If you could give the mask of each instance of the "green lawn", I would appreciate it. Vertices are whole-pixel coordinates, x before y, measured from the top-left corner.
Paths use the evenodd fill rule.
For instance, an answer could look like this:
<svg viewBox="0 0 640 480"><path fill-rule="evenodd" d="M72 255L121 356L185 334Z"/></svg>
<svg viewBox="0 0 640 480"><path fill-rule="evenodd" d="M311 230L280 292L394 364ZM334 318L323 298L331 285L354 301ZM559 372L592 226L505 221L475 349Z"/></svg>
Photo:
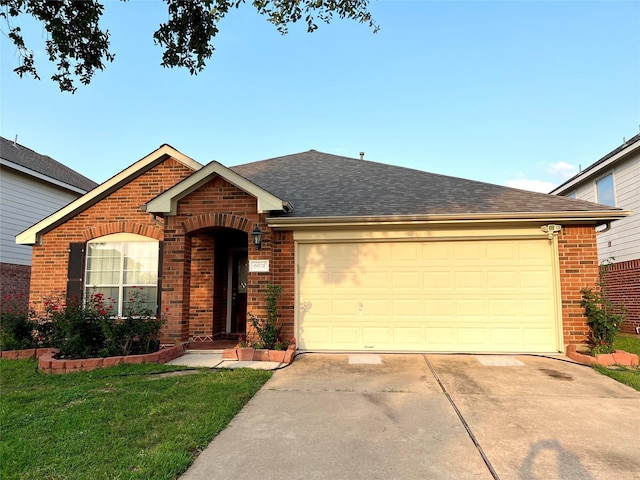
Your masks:
<svg viewBox="0 0 640 480"><path fill-rule="evenodd" d="M640 391L640 368L636 367L625 368L623 367L617 367L609 368L597 366L596 368L599 372L612 378L637 390ZM630 353L636 354L640 356L640 338L636 335L631 335L621 334L614 340L614 348L620 350L624 350Z"/></svg>
<svg viewBox="0 0 640 480"><path fill-rule="evenodd" d="M206 446L228 423L271 376L272 372L243 369L237 370L190 370L186 368L154 365L126 365L90 372L59 375L47 375L36 372L37 361L31 360L0 360L0 476L3 480L16 479L174 479L186 470L199 450Z"/></svg>

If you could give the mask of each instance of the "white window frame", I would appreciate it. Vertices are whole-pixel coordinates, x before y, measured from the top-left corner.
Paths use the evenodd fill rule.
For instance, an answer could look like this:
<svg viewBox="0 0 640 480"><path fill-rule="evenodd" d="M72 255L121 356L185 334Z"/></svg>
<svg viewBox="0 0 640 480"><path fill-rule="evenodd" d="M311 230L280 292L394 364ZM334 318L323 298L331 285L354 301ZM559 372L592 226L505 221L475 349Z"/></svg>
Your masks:
<svg viewBox="0 0 640 480"><path fill-rule="evenodd" d="M114 317L122 317L125 304L124 300L125 289L133 285L124 285L124 272L125 274L124 263L125 258L124 254L120 260L119 277L118 284L109 284L93 285L88 282L89 244L110 243L155 243L159 248L159 241L155 239L137 234L125 233L118 233L95 238L87 242L87 246L85 254L84 273L84 284L83 299L86 304L89 290L94 287L118 288L118 299L117 303L114 307L115 311ZM137 283L135 287L148 287L156 289L155 304L155 308L152 308L154 315L157 310L158 293L158 280L155 284ZM159 251L157 258L159 262Z"/></svg>

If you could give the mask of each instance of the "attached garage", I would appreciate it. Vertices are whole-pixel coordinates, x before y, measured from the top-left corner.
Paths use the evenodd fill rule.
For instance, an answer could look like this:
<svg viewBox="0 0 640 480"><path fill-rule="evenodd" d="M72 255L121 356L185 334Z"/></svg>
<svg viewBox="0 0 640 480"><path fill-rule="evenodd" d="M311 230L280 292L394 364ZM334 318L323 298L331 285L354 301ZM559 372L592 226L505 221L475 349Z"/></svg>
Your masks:
<svg viewBox="0 0 640 480"><path fill-rule="evenodd" d="M548 239L539 228L534 234L508 238L456 237L424 239L367 240L298 243L299 314L298 335L300 349L323 350L477 352L557 352L560 348L558 340L560 330L554 241Z"/></svg>

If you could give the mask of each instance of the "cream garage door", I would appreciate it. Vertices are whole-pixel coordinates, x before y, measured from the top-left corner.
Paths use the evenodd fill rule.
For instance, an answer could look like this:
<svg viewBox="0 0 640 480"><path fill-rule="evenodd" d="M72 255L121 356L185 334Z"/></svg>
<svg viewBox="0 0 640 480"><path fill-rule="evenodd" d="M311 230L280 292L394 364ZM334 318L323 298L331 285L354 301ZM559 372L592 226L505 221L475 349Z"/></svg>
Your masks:
<svg viewBox="0 0 640 480"><path fill-rule="evenodd" d="M557 352L557 324L552 249L547 239L519 240L476 240L420 242L299 244L299 289L298 342L300 348L307 350L427 351L476 352Z"/></svg>

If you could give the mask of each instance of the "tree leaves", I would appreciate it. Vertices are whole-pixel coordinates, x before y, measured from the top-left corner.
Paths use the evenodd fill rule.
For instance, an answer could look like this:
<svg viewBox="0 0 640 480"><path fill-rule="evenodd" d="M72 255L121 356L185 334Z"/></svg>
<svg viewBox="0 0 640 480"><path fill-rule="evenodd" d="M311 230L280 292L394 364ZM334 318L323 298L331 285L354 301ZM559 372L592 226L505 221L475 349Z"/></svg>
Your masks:
<svg viewBox="0 0 640 480"><path fill-rule="evenodd" d="M84 84L89 84L97 70L104 70L106 62L112 62L116 56L109 51L110 32L101 29L99 23L105 7L96 0L77 1L69 0L0 0L0 17L4 19L8 29L5 34L16 46L21 64L13 70L20 76L30 75L39 80L32 50L26 46L19 26L11 26L11 19L24 14L29 15L42 23L47 33L46 50L50 61L56 63L57 71L51 78L58 83L61 91L76 92L75 79ZM217 25L227 14L231 8L238 8L246 0L164 0L168 10L168 18L153 35L154 42L164 48L161 65L165 67L186 67L192 75L201 72L214 51L213 40L219 32ZM251 5L283 34L287 34L289 25L304 19L308 32L316 31L319 21L329 23L334 15L368 25L376 33L379 29L368 10L369 0L253 0Z"/></svg>

